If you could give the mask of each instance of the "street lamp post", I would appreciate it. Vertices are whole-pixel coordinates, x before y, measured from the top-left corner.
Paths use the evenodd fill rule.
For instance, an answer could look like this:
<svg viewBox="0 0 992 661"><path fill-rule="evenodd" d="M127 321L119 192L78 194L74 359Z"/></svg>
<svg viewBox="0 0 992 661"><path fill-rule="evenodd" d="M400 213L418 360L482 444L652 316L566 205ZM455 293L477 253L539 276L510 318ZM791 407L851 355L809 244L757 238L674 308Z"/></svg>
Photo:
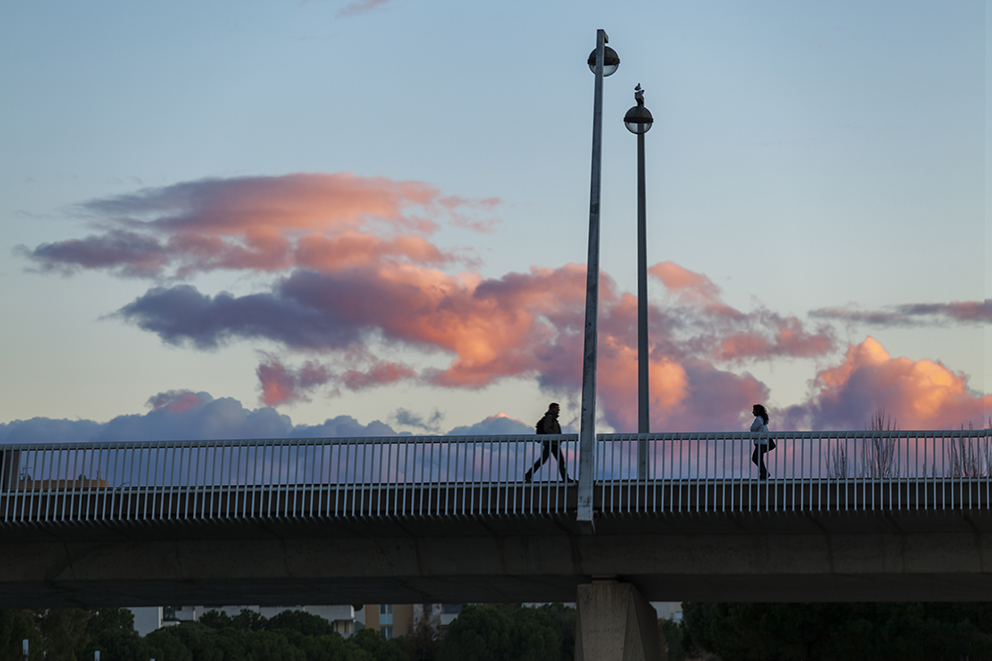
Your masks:
<svg viewBox="0 0 992 661"><path fill-rule="evenodd" d="M635 88L635 98L637 105L631 108L624 117L624 122L627 129L637 135L638 189L638 382L638 433L643 434L649 433L648 331L647 263L646 246L646 200L644 136L653 124L653 117L644 105L644 94L639 84ZM638 453L637 474L639 480L647 479L647 441L642 439L638 441Z"/></svg>
<svg viewBox="0 0 992 661"><path fill-rule="evenodd" d="M587 264L586 305L585 317L580 438L579 486L577 520L591 526L593 522L592 494L595 442L598 290L600 235L599 231L600 211L601 154L602 131L602 100L603 78L615 72L619 65L619 58L614 50L607 47L608 38L604 30L600 29L597 33L597 45L587 62L595 75L592 156L589 217L589 240Z"/></svg>

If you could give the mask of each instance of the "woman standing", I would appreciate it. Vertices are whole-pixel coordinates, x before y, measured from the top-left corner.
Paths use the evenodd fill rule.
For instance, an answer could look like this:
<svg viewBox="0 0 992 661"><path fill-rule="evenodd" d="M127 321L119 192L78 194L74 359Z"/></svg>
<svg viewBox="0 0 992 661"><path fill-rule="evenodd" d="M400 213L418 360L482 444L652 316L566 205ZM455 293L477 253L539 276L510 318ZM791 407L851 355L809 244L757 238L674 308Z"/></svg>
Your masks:
<svg viewBox="0 0 992 661"><path fill-rule="evenodd" d="M768 473L764 461L764 454L769 451L775 449L774 441L770 440L766 435L753 439L754 449L751 457L752 463L759 467L759 479L764 480L768 479ZM768 430L767 426L769 419L768 413L763 405L759 404L755 404L752 408L752 413L755 417L750 427L750 432L762 432L767 435Z"/></svg>

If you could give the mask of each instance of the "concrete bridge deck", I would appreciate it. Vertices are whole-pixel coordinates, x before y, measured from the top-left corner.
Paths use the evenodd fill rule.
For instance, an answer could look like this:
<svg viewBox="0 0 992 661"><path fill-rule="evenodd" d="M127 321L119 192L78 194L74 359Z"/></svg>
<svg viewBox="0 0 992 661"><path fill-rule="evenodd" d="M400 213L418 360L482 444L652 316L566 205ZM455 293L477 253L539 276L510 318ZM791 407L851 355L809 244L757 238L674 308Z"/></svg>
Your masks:
<svg viewBox="0 0 992 661"><path fill-rule="evenodd" d="M575 519L578 485L549 482L459 480L458 473L417 483L353 479L333 483L250 480L238 486L196 483L122 486L109 470L99 471L108 484L95 488L55 481L49 489L19 489L27 480L9 481L0 496L0 607L95 605L160 605L164 603L368 603L574 601L577 588L597 577L613 577L634 585L649 600L843 601L858 600L985 600L992 589L992 516L989 476L946 476L928 471L927 477L786 477L761 482L747 478L738 465L724 477L656 478L641 480L601 470L592 490L597 515L594 533Z"/></svg>

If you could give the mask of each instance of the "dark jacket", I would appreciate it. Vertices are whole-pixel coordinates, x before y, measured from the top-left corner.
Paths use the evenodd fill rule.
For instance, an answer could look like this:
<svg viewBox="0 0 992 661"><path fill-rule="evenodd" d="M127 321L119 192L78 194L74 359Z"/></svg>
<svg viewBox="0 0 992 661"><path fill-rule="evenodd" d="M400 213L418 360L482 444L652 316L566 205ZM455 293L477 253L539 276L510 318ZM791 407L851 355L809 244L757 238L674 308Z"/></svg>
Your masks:
<svg viewBox="0 0 992 661"><path fill-rule="evenodd" d="M556 417L552 412L548 411L539 423L537 430L537 434L561 434L561 428Z"/></svg>

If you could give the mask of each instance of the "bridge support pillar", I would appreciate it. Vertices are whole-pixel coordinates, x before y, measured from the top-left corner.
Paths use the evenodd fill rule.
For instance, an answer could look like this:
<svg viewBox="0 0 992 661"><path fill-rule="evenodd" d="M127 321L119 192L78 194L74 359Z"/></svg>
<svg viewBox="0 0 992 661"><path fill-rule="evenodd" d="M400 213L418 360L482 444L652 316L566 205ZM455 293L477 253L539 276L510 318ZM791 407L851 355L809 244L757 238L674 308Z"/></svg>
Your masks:
<svg viewBox="0 0 992 661"><path fill-rule="evenodd" d="M577 604L576 661L661 661L661 650L656 611L633 585L610 580L595 580L590 584L579 586Z"/></svg>

